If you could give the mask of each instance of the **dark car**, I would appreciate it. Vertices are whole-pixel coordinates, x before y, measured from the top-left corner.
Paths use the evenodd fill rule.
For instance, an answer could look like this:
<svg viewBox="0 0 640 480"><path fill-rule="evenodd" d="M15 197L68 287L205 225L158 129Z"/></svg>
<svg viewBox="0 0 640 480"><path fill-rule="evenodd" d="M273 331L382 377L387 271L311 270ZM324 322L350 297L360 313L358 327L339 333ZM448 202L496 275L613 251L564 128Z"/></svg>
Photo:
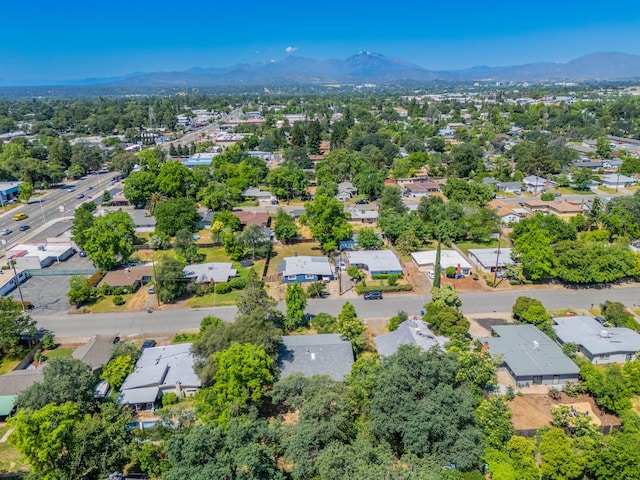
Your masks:
<svg viewBox="0 0 640 480"><path fill-rule="evenodd" d="M25 231L29 229L31 227L28 225L21 225L19 228L20 231Z"/></svg>
<svg viewBox="0 0 640 480"><path fill-rule="evenodd" d="M112 344L116 344L120 342L121 338L120 336L115 336L112 340Z"/></svg>
<svg viewBox="0 0 640 480"><path fill-rule="evenodd" d="M369 204L369 201L365 199L361 199L355 202L355 203L359 205Z"/></svg>
<svg viewBox="0 0 640 480"><path fill-rule="evenodd" d="M152 339L151 339L144 341L144 342L141 347L141 350L145 350L147 348L151 348L155 346L156 345L156 341Z"/></svg>
<svg viewBox="0 0 640 480"><path fill-rule="evenodd" d="M595 317L595 320L599 322L601 324L602 324L606 323L606 319L602 317Z"/></svg>
<svg viewBox="0 0 640 480"><path fill-rule="evenodd" d="M364 294L364 299L367 300L379 300L383 299L382 292L378 291L371 291L373 292L368 292Z"/></svg>

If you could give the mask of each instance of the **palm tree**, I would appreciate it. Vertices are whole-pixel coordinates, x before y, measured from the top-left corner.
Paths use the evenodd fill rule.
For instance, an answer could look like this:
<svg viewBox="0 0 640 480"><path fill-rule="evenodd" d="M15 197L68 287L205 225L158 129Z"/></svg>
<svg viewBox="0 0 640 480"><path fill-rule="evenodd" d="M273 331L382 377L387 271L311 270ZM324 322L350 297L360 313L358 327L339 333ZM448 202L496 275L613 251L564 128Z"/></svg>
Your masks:
<svg viewBox="0 0 640 480"><path fill-rule="evenodd" d="M151 194L149 201L149 212L153 215L156 205L162 201L166 200L166 196L159 192L155 192Z"/></svg>

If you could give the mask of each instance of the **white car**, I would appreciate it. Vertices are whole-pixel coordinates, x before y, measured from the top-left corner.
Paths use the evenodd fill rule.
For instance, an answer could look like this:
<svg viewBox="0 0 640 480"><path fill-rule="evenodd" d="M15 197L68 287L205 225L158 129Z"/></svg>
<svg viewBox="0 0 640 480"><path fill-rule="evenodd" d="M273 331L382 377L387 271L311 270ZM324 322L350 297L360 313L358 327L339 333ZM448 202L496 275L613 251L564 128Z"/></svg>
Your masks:
<svg viewBox="0 0 640 480"><path fill-rule="evenodd" d="M433 280L435 277L435 272L432 270L428 270L427 273L428 277Z"/></svg>

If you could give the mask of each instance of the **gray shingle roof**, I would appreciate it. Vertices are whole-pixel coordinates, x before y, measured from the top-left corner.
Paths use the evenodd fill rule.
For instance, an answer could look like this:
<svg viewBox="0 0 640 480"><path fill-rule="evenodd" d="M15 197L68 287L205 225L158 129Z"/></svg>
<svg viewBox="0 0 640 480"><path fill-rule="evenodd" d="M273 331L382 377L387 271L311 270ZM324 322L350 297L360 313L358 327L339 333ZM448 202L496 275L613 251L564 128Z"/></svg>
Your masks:
<svg viewBox="0 0 640 480"><path fill-rule="evenodd" d="M562 343L571 342L581 346L593 355L611 354L620 353L635 353L640 351L640 334L628 328L605 328L592 317L584 316L576 316L572 317L562 317L553 319L558 324L553 327Z"/></svg>
<svg viewBox="0 0 640 480"><path fill-rule="evenodd" d="M562 375L578 375L580 369L562 351L558 345L534 326L527 324L523 325L509 325L491 326L500 337L486 337L479 340L489 344L489 350L492 355L501 354L504 361L516 377Z"/></svg>
<svg viewBox="0 0 640 480"><path fill-rule="evenodd" d="M89 342L75 349L71 357L78 359L87 364L94 370L95 370L108 363L112 356L111 350L113 337L105 336L97 336L92 338Z"/></svg>
<svg viewBox="0 0 640 480"><path fill-rule="evenodd" d="M44 378L42 367L36 369L16 370L0 376L0 396L4 396L17 395L35 383L42 381Z"/></svg>
<svg viewBox="0 0 640 480"><path fill-rule="evenodd" d="M345 376L349 374L354 360L352 347L349 341L343 339L337 334L321 334L315 335L283 336L279 349L278 365L282 379L294 373L301 373L307 376L322 374L328 375L336 381L343 381Z"/></svg>
<svg viewBox="0 0 640 480"><path fill-rule="evenodd" d="M389 356L395 354L400 345L417 345L426 351L435 346L443 346L449 340L445 337L437 336L429 330L426 323L420 320L406 320L400 324L396 330L387 334L381 335L374 338L374 342L378 353L384 356Z"/></svg>
<svg viewBox="0 0 640 480"><path fill-rule="evenodd" d="M126 390L121 392L118 400L118 404L126 405L130 405L150 403L154 403L157 399L159 395L159 389L157 386L151 387L131 389Z"/></svg>

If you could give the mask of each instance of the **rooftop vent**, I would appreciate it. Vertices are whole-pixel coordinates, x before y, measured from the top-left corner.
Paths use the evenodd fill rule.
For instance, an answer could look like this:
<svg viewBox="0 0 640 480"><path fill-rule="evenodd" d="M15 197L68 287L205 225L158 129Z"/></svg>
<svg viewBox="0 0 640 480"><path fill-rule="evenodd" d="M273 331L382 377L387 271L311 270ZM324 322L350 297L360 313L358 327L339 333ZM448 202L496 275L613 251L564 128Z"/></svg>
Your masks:
<svg viewBox="0 0 640 480"><path fill-rule="evenodd" d="M533 349L537 351L541 350L540 349L540 346L538 342L539 341L534 340L532 343L533 345Z"/></svg>
<svg viewBox="0 0 640 480"><path fill-rule="evenodd" d="M609 338L609 332L606 330L601 330L599 336L602 338Z"/></svg>

